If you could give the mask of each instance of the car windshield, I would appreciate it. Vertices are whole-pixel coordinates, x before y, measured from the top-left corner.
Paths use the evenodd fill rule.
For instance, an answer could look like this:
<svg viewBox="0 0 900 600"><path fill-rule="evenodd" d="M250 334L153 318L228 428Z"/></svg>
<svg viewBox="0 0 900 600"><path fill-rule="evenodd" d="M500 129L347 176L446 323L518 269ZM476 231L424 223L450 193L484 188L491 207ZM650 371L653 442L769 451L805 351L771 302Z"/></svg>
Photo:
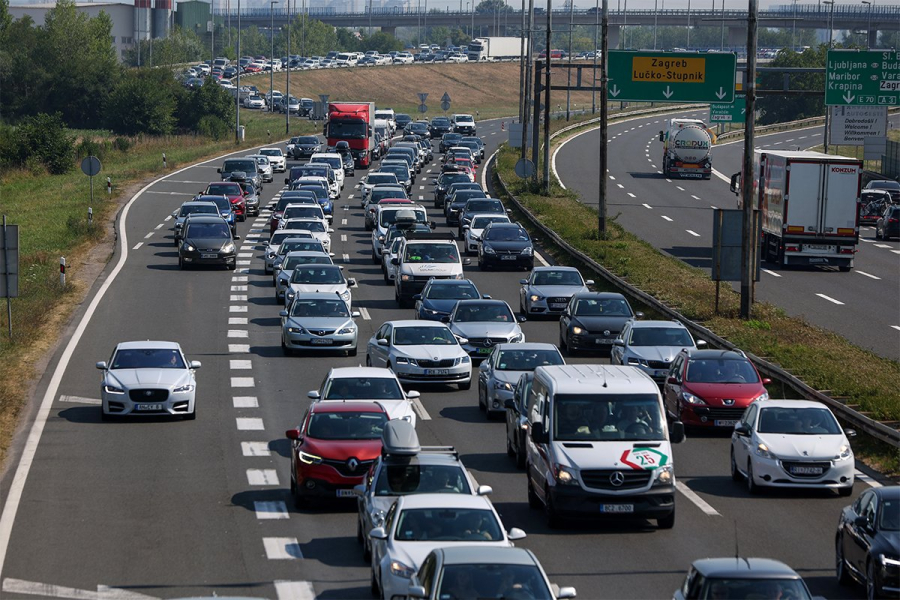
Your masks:
<svg viewBox="0 0 900 600"><path fill-rule="evenodd" d="M222 173L243 172L251 174L256 172L256 161L252 159L234 159L230 160L226 160L223 165L222 169Z"/></svg>
<svg viewBox="0 0 900 600"><path fill-rule="evenodd" d="M529 241L530 239L526 231L520 228L507 227L489 228L485 238L485 239L491 241Z"/></svg>
<svg viewBox="0 0 900 600"><path fill-rule="evenodd" d="M446 173L441 176L440 180L440 184L445 186L449 186L455 183L469 183L470 181L467 175L462 173Z"/></svg>
<svg viewBox="0 0 900 600"><path fill-rule="evenodd" d="M236 183L222 183L216 184L214 183L209 185L205 193L211 195L229 195L233 196L241 194L240 186Z"/></svg>
<svg viewBox="0 0 900 600"><path fill-rule="evenodd" d="M442 284L430 286L424 297L437 300L442 299L478 299L480 296L474 285L467 283L453 283L451 284Z"/></svg>
<svg viewBox="0 0 900 600"><path fill-rule="evenodd" d="M418 262L427 263L459 263L459 254L456 244L423 244L409 243L406 248L404 259L407 262L414 263Z"/></svg>
<svg viewBox="0 0 900 600"><path fill-rule="evenodd" d="M502 322L511 323L515 321L514 317L510 308L504 303L479 304L475 303L458 307L454 319L455 322Z"/></svg>
<svg viewBox="0 0 900 600"><path fill-rule="evenodd" d="M401 464L397 465L386 465L380 470L378 478L374 486L374 492L376 496L396 496L427 493L471 494L471 490L461 467L444 465L410 464Z"/></svg>
<svg viewBox="0 0 900 600"><path fill-rule="evenodd" d="M533 349L520 350L503 350L497 360L496 369L503 371L532 371L539 366L561 365L565 363L558 350L542 349L535 350Z"/></svg>
<svg viewBox="0 0 900 600"><path fill-rule="evenodd" d="M192 239L230 239L231 233L228 225L224 222L218 223L191 223L189 219L189 223L185 238Z"/></svg>
<svg viewBox="0 0 900 600"><path fill-rule="evenodd" d="M900 500L888 498L882 498L881 508L881 512L878 525L878 529L882 531L900 531Z"/></svg>
<svg viewBox="0 0 900 600"><path fill-rule="evenodd" d="M423 223L427 220L423 211L412 211L406 207L398 210L382 210L380 217L379 222L382 227L386 227L396 222L398 216L401 212L405 214L412 212L415 216L416 222Z"/></svg>
<svg viewBox="0 0 900 600"><path fill-rule="evenodd" d="M185 369L186 365L180 352L175 349L149 349L121 349L116 352L109 369L160 369L164 368Z"/></svg>
<svg viewBox="0 0 900 600"><path fill-rule="evenodd" d="M632 329L628 344L631 346L644 346L648 347L661 346L673 346L691 347L694 345L691 336L685 329L677 327L645 327L637 328Z"/></svg>
<svg viewBox="0 0 900 600"><path fill-rule="evenodd" d="M284 230L280 230L273 233L271 237L268 245L273 247L281 245L283 241L289 237L300 237L294 232Z"/></svg>
<svg viewBox="0 0 900 600"><path fill-rule="evenodd" d="M801 435L838 435L843 432L830 412L824 408L765 407L760 412L757 430L761 433Z"/></svg>
<svg viewBox="0 0 900 600"><path fill-rule="evenodd" d="M377 377L373 378L365 377L343 377L331 379L327 384L323 399L328 400L402 400L404 395L396 379L389 377Z"/></svg>
<svg viewBox="0 0 900 600"><path fill-rule="evenodd" d="M370 185L383 184L389 184L387 183L397 184L398 182L395 174L369 174L366 179L366 183Z"/></svg>
<svg viewBox="0 0 900 600"><path fill-rule="evenodd" d="M502 203L496 200L482 200L472 199L467 202L465 209L468 212L484 212L503 213L504 211Z"/></svg>
<svg viewBox="0 0 900 600"><path fill-rule="evenodd" d="M329 174L329 165L317 164L309 164L299 168L292 168L291 173L291 179L298 179L301 177L321 177L327 179Z"/></svg>
<svg viewBox="0 0 900 600"><path fill-rule="evenodd" d="M534 273L532 281L532 285L537 286L583 286L584 284L580 274L576 271L566 270L541 270Z"/></svg>
<svg viewBox="0 0 900 600"><path fill-rule="evenodd" d="M218 207L216 205L204 204L195 204L191 205L184 205L181 207L180 216L184 217L190 214L211 214L218 215L219 211Z"/></svg>
<svg viewBox="0 0 900 600"><path fill-rule="evenodd" d="M413 327L402 327L394 329L393 342L395 346L432 345L458 345L458 342L451 332L445 327L423 327L415 326Z"/></svg>
<svg viewBox="0 0 900 600"><path fill-rule="evenodd" d="M495 542L504 540L500 524L492 511L485 509L459 508L418 508L403 510L399 515L393 538L400 541L467 541L478 542L491 541Z"/></svg>
<svg viewBox="0 0 900 600"><path fill-rule="evenodd" d="M457 115L456 120L457 123L470 123L474 122L474 120L472 116L468 115Z"/></svg>
<svg viewBox="0 0 900 600"><path fill-rule="evenodd" d="M291 271L298 266L306 264L333 264L331 258L323 253L319 255L311 255L291 256L287 258L282 268L286 271Z"/></svg>
<svg viewBox="0 0 900 600"><path fill-rule="evenodd" d="M811 596L801 580L780 579L776 580L752 579L709 578L706 579L698 597L703 600L710 600L720 598L736 599L755 598L789 598L793 600L809 600Z"/></svg>
<svg viewBox="0 0 900 600"><path fill-rule="evenodd" d="M312 438L323 440L363 440L380 439L388 419L386 413L365 412L367 413L342 412L340 413L321 413L313 415L308 426L307 435Z"/></svg>
<svg viewBox="0 0 900 600"><path fill-rule="evenodd" d="M318 163L326 163L331 166L334 170L342 169L342 161L340 157L332 157L316 156L313 160Z"/></svg>
<svg viewBox="0 0 900 600"><path fill-rule="evenodd" d="M248 195L255 195L256 191L254 187L251 183L247 182L238 182L243 192Z"/></svg>
<svg viewBox="0 0 900 600"><path fill-rule="evenodd" d="M895 181L883 180L873 181L869 183L869 188L880 189L889 189L896 190L900 191L900 183Z"/></svg>
<svg viewBox="0 0 900 600"><path fill-rule="evenodd" d="M260 151L260 155L261 154L266 156L281 157L284 155L280 149L264 149Z"/></svg>
<svg viewBox="0 0 900 600"><path fill-rule="evenodd" d="M597 395L593 394L558 394L554 397L552 423L555 441L602 441L607 440L650 441L665 440L665 421L661 414L658 396L654 394ZM652 450L632 449L629 460L645 468L660 467L660 454Z"/></svg>
<svg viewBox="0 0 900 600"><path fill-rule="evenodd" d="M376 187L371 191L369 202L372 203L376 203L383 199L407 199L406 191L401 187Z"/></svg>
<svg viewBox="0 0 900 600"><path fill-rule="evenodd" d="M324 214L321 208L317 205L296 206L288 208L284 211L283 218L285 219L300 218L317 218L319 219L324 218Z"/></svg>
<svg viewBox="0 0 900 600"><path fill-rule="evenodd" d="M324 253L324 247L321 242L317 240L310 239L308 240L284 242L278 252L283 255L293 251L303 251L320 252Z"/></svg>
<svg viewBox="0 0 900 600"><path fill-rule="evenodd" d="M305 145L315 145L319 144L319 139L314 136L302 136L297 139L296 144Z"/></svg>
<svg viewBox="0 0 900 600"><path fill-rule="evenodd" d="M437 126L449 126L450 124L449 119L444 117L437 117L433 119L432 120L432 125Z"/></svg>
<svg viewBox="0 0 900 600"><path fill-rule="evenodd" d="M628 317L633 316L631 309L624 299L614 298L582 298L576 301L574 312L575 316L600 316L604 317L608 316L619 317L624 316Z"/></svg>
<svg viewBox="0 0 900 600"><path fill-rule="evenodd" d="M304 185L299 189L306 191L310 191L316 195L317 200L326 200L328 197L328 191L324 186L320 186Z"/></svg>
<svg viewBox="0 0 900 600"><path fill-rule="evenodd" d="M275 212L284 211L289 204L300 204L305 199L317 203L315 194L308 191L299 191L291 190L289 191L285 191L279 199L274 209Z"/></svg>
<svg viewBox="0 0 900 600"><path fill-rule="evenodd" d="M755 369L751 363L744 359L690 359L688 365L686 380L693 383L732 383L736 384L751 383L757 383L759 378Z"/></svg>
<svg viewBox="0 0 900 600"><path fill-rule="evenodd" d="M331 284L333 285L345 283L343 276L339 267L330 265L315 266L311 265L298 268L295 268L291 278L291 283L307 284L311 283L316 284Z"/></svg>
<svg viewBox="0 0 900 600"><path fill-rule="evenodd" d="M398 181L406 181L410 179L409 169L405 164L401 165L393 164L382 164L381 169L383 171L390 172L394 174L398 179Z"/></svg>
<svg viewBox="0 0 900 600"><path fill-rule="evenodd" d="M328 122L328 137L339 139L365 139L367 126L362 121L343 121L337 120Z"/></svg>
<svg viewBox="0 0 900 600"><path fill-rule="evenodd" d="M350 317L346 304L341 300L337 298L331 299L298 299L293 302L291 309L291 316L296 317L348 318Z"/></svg>
<svg viewBox="0 0 900 600"><path fill-rule="evenodd" d="M289 222L285 222L285 229L307 231L321 233L327 232L323 221L291 221Z"/></svg>
<svg viewBox="0 0 900 600"><path fill-rule="evenodd" d="M553 596L538 568L533 565L503 564L454 564L444 566L439 584L439 591L435 597L442 600L451 599L476 598L483 600L496 599L539 600L551 600Z"/></svg>

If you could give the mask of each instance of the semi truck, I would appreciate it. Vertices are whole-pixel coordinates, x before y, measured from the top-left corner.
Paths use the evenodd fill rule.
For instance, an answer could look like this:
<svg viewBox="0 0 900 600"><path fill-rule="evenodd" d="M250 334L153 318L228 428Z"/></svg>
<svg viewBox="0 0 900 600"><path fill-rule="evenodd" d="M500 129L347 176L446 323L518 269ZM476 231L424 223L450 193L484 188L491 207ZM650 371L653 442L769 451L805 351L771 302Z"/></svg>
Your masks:
<svg viewBox="0 0 900 600"><path fill-rule="evenodd" d="M853 266L859 233L859 203L863 165L859 159L830 155L809 151L779 151L755 150L752 192L754 207L760 211L761 229L760 254L762 258L780 266L796 265L835 266L841 271L849 271ZM738 195L738 207L742 208L741 187L742 173L735 173L731 179L731 191Z"/></svg>
<svg viewBox="0 0 900 600"><path fill-rule="evenodd" d="M484 38L475 38L469 42L466 52L467 57L470 62L479 62L520 59L522 55L522 39L518 37L486 37Z"/></svg>
<svg viewBox="0 0 900 600"><path fill-rule="evenodd" d="M715 140L713 134L701 120L673 118L667 121L667 129L659 132L659 139L664 145L663 150L662 169L665 177L697 178L710 179L712 171L711 147Z"/></svg>
<svg viewBox="0 0 900 600"><path fill-rule="evenodd" d="M349 144L356 168L368 168L373 160L375 145L375 132L374 121L375 105L371 102L333 102L328 104L328 112L323 134L327 139L328 150L332 152L339 141L345 141Z"/></svg>

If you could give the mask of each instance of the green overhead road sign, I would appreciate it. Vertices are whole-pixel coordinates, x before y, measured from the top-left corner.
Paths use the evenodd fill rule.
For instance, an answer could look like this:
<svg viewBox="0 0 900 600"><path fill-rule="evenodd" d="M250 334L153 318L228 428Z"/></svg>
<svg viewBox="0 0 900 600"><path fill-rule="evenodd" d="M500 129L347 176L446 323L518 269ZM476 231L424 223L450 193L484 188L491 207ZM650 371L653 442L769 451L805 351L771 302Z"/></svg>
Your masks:
<svg viewBox="0 0 900 600"><path fill-rule="evenodd" d="M708 102L731 103L734 99L736 72L736 56L732 53L660 52L610 51L608 67L608 99L614 101L692 102Z"/></svg>
<svg viewBox="0 0 900 600"><path fill-rule="evenodd" d="M882 105L889 106L900 105L900 51L863 51L829 50L827 54L825 96L825 105Z"/></svg>
<svg viewBox="0 0 900 600"><path fill-rule="evenodd" d="M733 103L729 104L710 103L710 122L744 123L746 110L746 96L741 94L737 94Z"/></svg>

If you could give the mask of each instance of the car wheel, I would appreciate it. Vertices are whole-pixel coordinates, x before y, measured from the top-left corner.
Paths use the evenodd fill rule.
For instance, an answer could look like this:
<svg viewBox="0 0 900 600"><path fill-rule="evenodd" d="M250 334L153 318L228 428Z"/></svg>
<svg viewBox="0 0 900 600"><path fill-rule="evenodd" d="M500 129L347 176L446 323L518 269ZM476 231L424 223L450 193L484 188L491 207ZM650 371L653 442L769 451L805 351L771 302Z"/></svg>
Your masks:
<svg viewBox="0 0 900 600"><path fill-rule="evenodd" d="M843 554L842 541L841 536L837 536L835 544L835 569L838 583L845 586L852 584L852 579L847 569Z"/></svg>
<svg viewBox="0 0 900 600"><path fill-rule="evenodd" d="M371 259L373 264L378 264L380 261L377 255L376 254L374 247L372 248Z"/></svg>
<svg viewBox="0 0 900 600"><path fill-rule="evenodd" d="M532 483L529 474L531 469L526 466L527 494L529 508L534 509L540 509L543 505L542 503L534 491Z"/></svg>
<svg viewBox="0 0 900 600"><path fill-rule="evenodd" d="M358 351L356 346L354 348L348 351L347 354L348 357L353 357L357 356Z"/></svg>
<svg viewBox="0 0 900 600"><path fill-rule="evenodd" d="M866 573L866 596L867 600L873 600L876 598L880 597L880 590L878 589L875 571L874 568L874 564L870 558L867 562Z"/></svg>
<svg viewBox="0 0 900 600"><path fill-rule="evenodd" d="M561 520L559 515L553 504L551 495L550 495L549 490L545 490L544 513L548 528L555 529L560 528Z"/></svg>
<svg viewBox="0 0 900 600"><path fill-rule="evenodd" d="M511 442L510 437L509 427L509 423L507 420L506 427L506 452L509 457L515 457L517 453Z"/></svg>
<svg viewBox="0 0 900 600"><path fill-rule="evenodd" d="M730 461L731 477L733 481L737 482L741 481L742 477L737 467L735 459L734 451L732 447L730 454Z"/></svg>
<svg viewBox="0 0 900 600"><path fill-rule="evenodd" d="M479 382L478 391L478 409L486 412L486 406L485 391Z"/></svg>
<svg viewBox="0 0 900 600"><path fill-rule="evenodd" d="M471 379L468 381L463 383L459 383L458 386L459 389L465 391L465 390L469 390L471 387Z"/></svg>
<svg viewBox="0 0 900 600"><path fill-rule="evenodd" d="M673 507L673 511L666 516L662 518L657 519L657 525L658 529L673 529L675 522L675 511Z"/></svg>
<svg viewBox="0 0 900 600"><path fill-rule="evenodd" d="M521 470L525 468L526 463L526 459L525 448L524 440L520 437L517 444L516 449L516 467Z"/></svg>
<svg viewBox="0 0 900 600"><path fill-rule="evenodd" d="M747 490L749 494L754 495L760 493L760 488L755 482L753 477L752 466L752 461L748 460L747 467Z"/></svg>

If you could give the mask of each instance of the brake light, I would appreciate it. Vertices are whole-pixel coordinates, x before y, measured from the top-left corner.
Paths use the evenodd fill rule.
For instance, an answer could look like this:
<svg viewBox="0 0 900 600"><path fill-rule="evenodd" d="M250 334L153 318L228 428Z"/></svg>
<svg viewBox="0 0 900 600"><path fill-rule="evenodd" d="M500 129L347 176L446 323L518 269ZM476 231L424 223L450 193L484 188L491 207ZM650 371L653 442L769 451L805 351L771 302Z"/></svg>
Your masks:
<svg viewBox="0 0 900 600"><path fill-rule="evenodd" d="M839 253L842 254L852 254L856 251L852 248L842 248Z"/></svg>
<svg viewBox="0 0 900 600"><path fill-rule="evenodd" d="M889 218L888 222L891 223L896 223L898 222L898 218Z"/></svg>
<svg viewBox="0 0 900 600"><path fill-rule="evenodd" d="M785 251L788 252L798 252L799 250L799 246L793 245L789 245L785 246Z"/></svg>
<svg viewBox="0 0 900 600"><path fill-rule="evenodd" d="M802 233L805 231L804 230L803 226L788 226L787 229L787 233Z"/></svg>

